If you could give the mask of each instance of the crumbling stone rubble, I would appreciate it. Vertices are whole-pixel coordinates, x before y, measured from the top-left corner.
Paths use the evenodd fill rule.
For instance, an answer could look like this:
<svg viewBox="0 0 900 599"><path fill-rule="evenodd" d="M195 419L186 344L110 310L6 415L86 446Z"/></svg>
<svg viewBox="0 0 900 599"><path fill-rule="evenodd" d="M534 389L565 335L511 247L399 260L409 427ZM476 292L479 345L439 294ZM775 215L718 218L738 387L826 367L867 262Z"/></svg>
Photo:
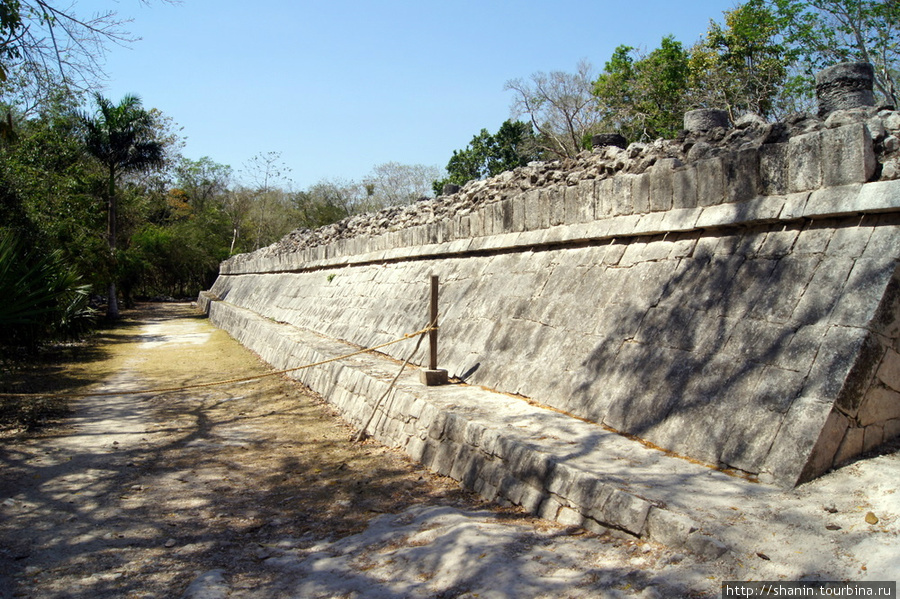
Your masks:
<svg viewBox="0 0 900 599"><path fill-rule="evenodd" d="M621 174L641 174L661 160L670 159L674 167L748 149L757 149L767 144L784 143L797 136L856 123L864 124L872 140L878 163L872 180L891 180L900 178L900 112L890 107L862 107L832 112L826 118L803 112L792 115L782 121L770 122L755 114L742 115L730 128L720 127L699 131L683 131L677 138L669 140L660 139L650 143L631 143L625 149L614 146L595 147L593 151L584 151L571 159L534 162L485 180L470 181L455 194L423 199L408 205L387 207L379 211L350 217L318 229L296 229L272 245L252 254L257 257L284 254L360 236L372 236L464 215L481 206L501 201L529 190L559 185L573 186L587 179L603 180Z"/></svg>

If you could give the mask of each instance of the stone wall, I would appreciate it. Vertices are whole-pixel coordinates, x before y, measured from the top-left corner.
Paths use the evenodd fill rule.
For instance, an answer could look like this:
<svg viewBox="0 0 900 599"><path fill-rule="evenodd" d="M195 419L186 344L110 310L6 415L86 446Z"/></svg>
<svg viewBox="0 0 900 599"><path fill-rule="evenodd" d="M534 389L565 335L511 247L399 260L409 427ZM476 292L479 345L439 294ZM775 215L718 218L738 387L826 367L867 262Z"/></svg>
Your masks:
<svg viewBox="0 0 900 599"><path fill-rule="evenodd" d="M441 282L440 366L465 382L524 397L713 466L737 470L791 487L900 434L900 326L897 321L900 247L900 189L897 161L900 116L896 111L860 108L773 124L749 117L732 130L687 131L680 139L624 148L603 147L565 163L539 163L466 187L455 194L350 220L320 231L297 231L269 248L224 262L215 285L200 301L208 309L213 300L295 327L363 346L373 346L421 328L427 321L428 276L438 274ZM229 325L236 336L245 335L238 318ZM401 360L408 348L383 350Z"/></svg>

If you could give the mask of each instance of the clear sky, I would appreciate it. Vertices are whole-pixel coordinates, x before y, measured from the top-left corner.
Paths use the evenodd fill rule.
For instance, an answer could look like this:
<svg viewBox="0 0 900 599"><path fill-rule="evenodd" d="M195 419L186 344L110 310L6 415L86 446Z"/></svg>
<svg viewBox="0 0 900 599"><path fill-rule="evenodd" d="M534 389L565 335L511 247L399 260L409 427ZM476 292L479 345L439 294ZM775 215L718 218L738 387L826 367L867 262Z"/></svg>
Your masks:
<svg viewBox="0 0 900 599"><path fill-rule="evenodd" d="M494 133L509 115L513 94L503 89L508 80L556 70L574 72L579 59L591 61L598 73L620 43L653 50L668 33L689 47L706 32L711 18L721 22L723 11L734 8L736 0L648 0L636 1L574 0L506 1L362 0L278 1L187 0L173 5L151 0L147 6L135 0L77 0L74 11L84 15L110 10L132 20L127 29L141 39L126 48L111 46L106 63L109 80L104 94L115 102L128 92L140 96L146 108L158 108L182 127L187 158L207 157L232 167L238 175L252 156L266 152L279 152L296 189L305 188L323 179L361 179L377 164L388 162L445 166L453 150L463 148L483 127Z"/></svg>

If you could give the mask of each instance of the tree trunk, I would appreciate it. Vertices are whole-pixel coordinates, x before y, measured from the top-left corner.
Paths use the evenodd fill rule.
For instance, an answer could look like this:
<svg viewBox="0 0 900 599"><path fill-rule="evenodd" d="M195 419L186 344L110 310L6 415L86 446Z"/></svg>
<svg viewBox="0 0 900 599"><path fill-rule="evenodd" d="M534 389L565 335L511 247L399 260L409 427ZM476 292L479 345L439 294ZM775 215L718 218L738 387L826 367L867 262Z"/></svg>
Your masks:
<svg viewBox="0 0 900 599"><path fill-rule="evenodd" d="M115 282L110 282L108 290L107 319L115 319L119 318L119 311L117 297L116 286Z"/></svg>

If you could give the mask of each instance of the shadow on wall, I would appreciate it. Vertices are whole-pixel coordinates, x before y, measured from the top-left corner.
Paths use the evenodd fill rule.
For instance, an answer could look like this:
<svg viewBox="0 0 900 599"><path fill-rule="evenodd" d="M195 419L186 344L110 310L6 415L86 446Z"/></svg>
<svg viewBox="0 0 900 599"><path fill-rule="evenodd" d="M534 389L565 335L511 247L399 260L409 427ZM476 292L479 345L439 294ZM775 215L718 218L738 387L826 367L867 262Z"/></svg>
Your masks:
<svg viewBox="0 0 900 599"><path fill-rule="evenodd" d="M603 307L600 339L577 373L567 409L680 454L751 473L772 472L780 482L795 485L835 401L858 407L885 349L849 309L869 310L878 303L897 266L891 257L861 257L873 227L820 223L742 233L697 237L692 254L679 261L672 277L653 280L648 275L655 262L638 262L626 267L630 272L623 280L632 293L619 293Z"/></svg>

